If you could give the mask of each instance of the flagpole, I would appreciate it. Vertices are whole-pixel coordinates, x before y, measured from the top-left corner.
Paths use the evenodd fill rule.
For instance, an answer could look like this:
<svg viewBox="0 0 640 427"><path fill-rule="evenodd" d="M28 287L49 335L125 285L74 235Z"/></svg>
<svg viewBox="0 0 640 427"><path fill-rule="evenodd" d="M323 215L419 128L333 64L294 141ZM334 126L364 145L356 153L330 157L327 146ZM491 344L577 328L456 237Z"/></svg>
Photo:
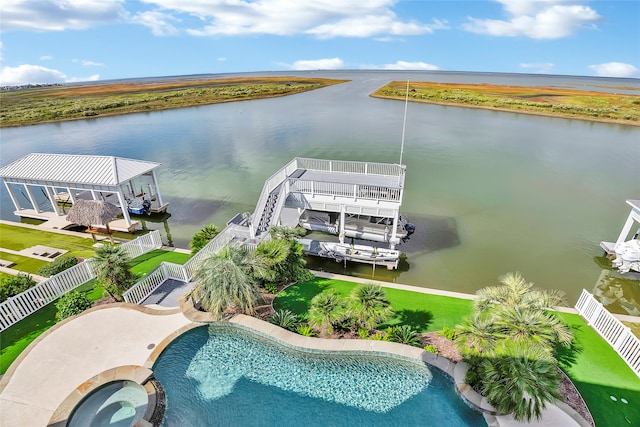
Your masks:
<svg viewBox="0 0 640 427"><path fill-rule="evenodd" d="M407 116L408 97L409 91L409 77L407 80L407 84L405 101L404 116L403 120L402 137L401 141L400 160L399 164L402 166L405 137L406 120Z"/></svg>

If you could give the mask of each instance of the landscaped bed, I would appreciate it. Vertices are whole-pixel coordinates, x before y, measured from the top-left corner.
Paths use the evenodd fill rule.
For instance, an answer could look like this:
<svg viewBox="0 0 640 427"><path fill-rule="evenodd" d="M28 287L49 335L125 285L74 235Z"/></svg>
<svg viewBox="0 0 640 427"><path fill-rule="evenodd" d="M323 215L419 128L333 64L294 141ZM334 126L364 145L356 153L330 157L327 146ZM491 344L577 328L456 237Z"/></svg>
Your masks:
<svg viewBox="0 0 640 427"><path fill-rule="evenodd" d="M620 357L578 314L556 313L573 329L575 337L573 348L563 351L560 360L560 365L567 374L581 394L591 413L597 426L611 426L640 425L640 380ZM379 328L399 324L408 324L417 331L423 333L430 333L441 330L445 327L454 328L471 312L472 301L463 299L385 288L389 300L396 316ZM359 284L338 280L317 278L309 282L292 285L277 295L273 302L274 310L288 309L300 317L305 317L310 307L310 300L319 293L333 289L342 296L346 296Z"/></svg>

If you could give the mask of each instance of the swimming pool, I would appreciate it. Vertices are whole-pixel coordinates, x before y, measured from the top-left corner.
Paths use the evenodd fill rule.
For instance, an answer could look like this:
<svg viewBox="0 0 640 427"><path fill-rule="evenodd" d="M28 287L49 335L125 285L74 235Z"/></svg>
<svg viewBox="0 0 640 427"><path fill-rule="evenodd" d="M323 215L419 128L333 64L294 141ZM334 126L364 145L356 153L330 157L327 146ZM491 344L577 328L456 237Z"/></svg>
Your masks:
<svg viewBox="0 0 640 427"><path fill-rule="evenodd" d="M213 325L195 328L175 339L160 356L154 367L154 375L165 387L167 403L163 426L199 426L222 425L247 426L376 426L442 425L447 426L486 426L484 418L467 407L455 393L453 383L435 368L431 370L421 364L385 356L350 353L316 353L289 348L274 341L230 325Z"/></svg>

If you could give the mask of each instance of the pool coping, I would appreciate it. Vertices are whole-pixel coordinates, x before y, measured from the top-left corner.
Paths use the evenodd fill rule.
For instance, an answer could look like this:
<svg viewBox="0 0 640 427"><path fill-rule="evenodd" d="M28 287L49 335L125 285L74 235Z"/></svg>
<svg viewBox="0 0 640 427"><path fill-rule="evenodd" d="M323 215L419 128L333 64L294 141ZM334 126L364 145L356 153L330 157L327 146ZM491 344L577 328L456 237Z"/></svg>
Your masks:
<svg viewBox="0 0 640 427"><path fill-rule="evenodd" d="M186 318L192 321L195 325L189 325L177 331L158 345L150 357L145 366L152 367L157 358L168 344L179 335L193 328L207 324L216 324L226 323L238 326L268 337L286 345L300 349L321 352L362 352L385 355L420 362L443 372L453 381L456 392L465 403L474 410L482 414L489 426L496 425L497 421L494 416L500 415L486 400L483 396L464 383L464 375L469 367L463 362L457 362L419 348L394 342L370 340L329 339L303 336L257 318L242 314L236 314L227 321L221 321L210 313L197 310L190 299L183 296L179 300L182 311Z"/></svg>
<svg viewBox="0 0 640 427"><path fill-rule="evenodd" d="M150 369L136 365L125 365L106 370L89 379L80 385L72 392L67 397L58 407L48 422L47 427L62 427L66 426L72 414L79 403L93 392L103 386L116 381L131 381L143 387L147 393L148 401L143 420L146 421L148 426L154 426L152 420L161 420L164 413L165 404L164 397L164 391L160 389L156 389L156 385L153 382L154 378L153 373ZM146 424L135 424L144 427ZM136 423L140 423L139 419Z"/></svg>

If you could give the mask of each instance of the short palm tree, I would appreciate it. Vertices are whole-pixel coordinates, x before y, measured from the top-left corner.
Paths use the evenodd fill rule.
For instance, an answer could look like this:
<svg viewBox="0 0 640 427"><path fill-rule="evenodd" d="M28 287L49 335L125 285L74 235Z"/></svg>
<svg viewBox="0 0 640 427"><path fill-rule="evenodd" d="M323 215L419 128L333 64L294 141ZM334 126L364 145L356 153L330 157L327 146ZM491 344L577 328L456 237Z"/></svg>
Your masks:
<svg viewBox="0 0 640 427"><path fill-rule="evenodd" d="M344 315L344 308L342 303L342 299L334 290L330 290L321 293L312 298L308 318L308 323L313 327L320 329L321 335L330 336L334 323L341 319Z"/></svg>
<svg viewBox="0 0 640 427"><path fill-rule="evenodd" d="M221 316L225 310L235 310L249 314L254 314L260 295L258 287L257 278L266 275L267 269L263 259L248 251L241 246L229 245L224 247L219 251L205 259L196 273L196 283L191 294L200 304L203 309L217 316Z"/></svg>
<svg viewBox="0 0 640 427"><path fill-rule="evenodd" d="M203 227L196 233L192 237L190 244L191 252L193 256L198 252L205 246L214 238L220 233L218 229L215 225L211 224Z"/></svg>
<svg viewBox="0 0 640 427"><path fill-rule="evenodd" d="M91 260L91 266L97 277L98 282L102 284L106 292L113 298L118 301L122 301L122 293L128 289L133 283L135 279L135 275L131 271L128 262L129 260L127 254L121 246L116 246L106 244L96 250L95 255Z"/></svg>
<svg viewBox="0 0 640 427"><path fill-rule="evenodd" d="M372 284L366 284L355 288L352 292L348 310L350 315L356 322L358 326L371 330L377 325L386 321L394 314L390 303L384 290L381 286Z"/></svg>
<svg viewBox="0 0 640 427"><path fill-rule="evenodd" d="M291 251L291 245L289 241L281 239L270 239L260 242L256 249L256 255L263 258L268 268L267 280L278 282L282 280L281 273L282 265L287 259Z"/></svg>

